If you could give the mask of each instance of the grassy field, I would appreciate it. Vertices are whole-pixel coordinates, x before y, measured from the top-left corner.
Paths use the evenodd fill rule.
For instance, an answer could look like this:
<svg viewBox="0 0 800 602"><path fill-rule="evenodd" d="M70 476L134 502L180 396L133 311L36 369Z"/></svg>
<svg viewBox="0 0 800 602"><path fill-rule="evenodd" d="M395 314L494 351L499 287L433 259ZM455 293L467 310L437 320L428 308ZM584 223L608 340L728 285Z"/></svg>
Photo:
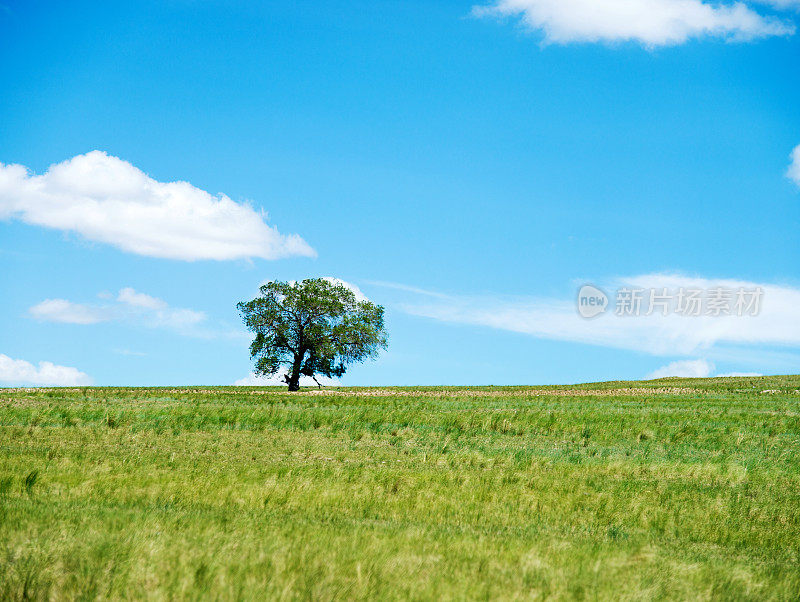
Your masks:
<svg viewBox="0 0 800 602"><path fill-rule="evenodd" d="M567 387L406 388L313 390L294 394L263 388L136 388L0 389L0 599L442 599L798 599L800 591L800 376L605 383Z"/></svg>

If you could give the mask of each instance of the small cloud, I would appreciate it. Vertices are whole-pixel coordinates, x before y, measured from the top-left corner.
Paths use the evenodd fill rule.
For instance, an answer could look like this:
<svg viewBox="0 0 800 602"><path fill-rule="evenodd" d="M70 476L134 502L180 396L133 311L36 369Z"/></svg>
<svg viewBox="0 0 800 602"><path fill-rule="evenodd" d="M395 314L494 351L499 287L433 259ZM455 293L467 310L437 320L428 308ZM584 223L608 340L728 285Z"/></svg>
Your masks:
<svg viewBox="0 0 800 602"><path fill-rule="evenodd" d="M295 256L315 257L316 253L298 234L284 235L267 223L265 214L244 203L237 203L224 194L213 195L186 182L159 182L124 160L96 150L51 166L43 175L32 174L25 166L0 163L0 219L17 219L28 224L81 234L86 240L112 245L126 252L146 256L188 261L203 260L226 260L260 258L270 260Z"/></svg>
<svg viewBox="0 0 800 602"><path fill-rule="evenodd" d="M334 285L339 285L343 286L352 292L358 302L365 301L369 300L360 289L358 286L335 277L323 277L323 279L329 282Z"/></svg>
<svg viewBox="0 0 800 602"><path fill-rule="evenodd" d="M110 320L112 316L105 308L74 303L64 299L47 299L33 306L29 310L30 315L40 321L77 324L93 324Z"/></svg>
<svg viewBox="0 0 800 602"><path fill-rule="evenodd" d="M75 368L57 365L46 361L39 362L38 367L28 361L11 358L4 354L0 354L0 382L16 385L59 386L79 386L91 384L91 377Z"/></svg>
<svg viewBox="0 0 800 602"><path fill-rule="evenodd" d="M792 152L790 156L790 164L785 175L800 187L800 145L797 145Z"/></svg>
<svg viewBox="0 0 800 602"><path fill-rule="evenodd" d="M287 370L282 370L273 376L256 375L255 373L251 373L246 376L235 381L233 386L280 386L285 387L287 383L283 377L287 374ZM337 386L340 381L322 376L317 376L318 383L324 386ZM311 377L301 376L300 382L301 386L316 387L317 383Z"/></svg>
<svg viewBox="0 0 800 602"><path fill-rule="evenodd" d="M695 360L684 360L672 362L650 373L645 379L656 379L670 377L703 378L710 376L714 368L713 364L703 359Z"/></svg>
<svg viewBox="0 0 800 602"><path fill-rule="evenodd" d="M491 4L473 7L472 14L476 16L501 18L518 17L527 29L542 32L546 43L604 42L609 43L633 41L648 47L680 45L693 38L714 37L734 42L747 41L752 39L793 34L795 30L794 25L772 17L762 15L740 2L732 4L714 4L699 0L606 0L591 2L584 0L497 0ZM776 4L794 5L794 0L772 0Z"/></svg>
<svg viewBox="0 0 800 602"><path fill-rule="evenodd" d="M132 288L126 287L121 289L117 297L118 302L135 307L155 310L164 309L168 306L166 302L162 300L143 293L139 293Z"/></svg>
<svg viewBox="0 0 800 602"><path fill-rule="evenodd" d="M240 331L220 332L204 327L208 317L204 312L186 308L173 308L164 300L139 292L132 288L127 287L120 290L116 297L111 296L112 302L100 305L92 305L76 303L63 299L48 299L30 308L29 314L40 321L86 325L110 321L137 324L150 328L171 330L183 335L204 338L237 338L241 336Z"/></svg>

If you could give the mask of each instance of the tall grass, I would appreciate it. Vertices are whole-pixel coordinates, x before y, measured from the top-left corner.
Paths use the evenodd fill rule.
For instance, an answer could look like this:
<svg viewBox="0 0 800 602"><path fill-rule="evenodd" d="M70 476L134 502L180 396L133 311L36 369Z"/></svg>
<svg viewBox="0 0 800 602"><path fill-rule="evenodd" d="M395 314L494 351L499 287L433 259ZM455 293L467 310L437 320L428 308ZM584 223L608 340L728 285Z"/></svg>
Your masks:
<svg viewBox="0 0 800 602"><path fill-rule="evenodd" d="M158 388L0 389L0 599L409 599L583 599L798 599L800 587L800 376L592 384L572 387L345 389L295 394L264 388Z"/></svg>

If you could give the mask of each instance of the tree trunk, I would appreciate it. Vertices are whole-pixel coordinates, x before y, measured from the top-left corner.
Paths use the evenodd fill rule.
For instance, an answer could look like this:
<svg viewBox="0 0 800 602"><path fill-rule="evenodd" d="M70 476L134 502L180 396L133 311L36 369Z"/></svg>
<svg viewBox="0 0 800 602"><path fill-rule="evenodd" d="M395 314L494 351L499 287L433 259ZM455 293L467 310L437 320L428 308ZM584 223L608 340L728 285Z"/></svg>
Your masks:
<svg viewBox="0 0 800 602"><path fill-rule="evenodd" d="M288 391L290 392L299 391L300 387L300 372L302 365L302 360L305 353L304 352L298 355L295 355L290 375L288 381Z"/></svg>

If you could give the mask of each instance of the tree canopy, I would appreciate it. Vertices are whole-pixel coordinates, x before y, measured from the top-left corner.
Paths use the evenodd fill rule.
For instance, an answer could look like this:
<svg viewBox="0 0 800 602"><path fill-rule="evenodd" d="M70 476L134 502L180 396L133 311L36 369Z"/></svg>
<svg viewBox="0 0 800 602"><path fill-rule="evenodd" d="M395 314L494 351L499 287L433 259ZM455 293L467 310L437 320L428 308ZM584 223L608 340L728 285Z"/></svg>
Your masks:
<svg viewBox="0 0 800 602"><path fill-rule="evenodd" d="M350 364L377 357L380 350L387 348L387 336L384 326L384 308L367 300L358 300L351 289L332 279L316 278L295 282L272 281L261 286L260 295L253 300L237 304L246 327L256 335L250 346L251 357L255 360L255 374L273 376L286 367L284 378L290 391L298 391L301 375L316 379L316 374L331 378L342 376Z"/></svg>

